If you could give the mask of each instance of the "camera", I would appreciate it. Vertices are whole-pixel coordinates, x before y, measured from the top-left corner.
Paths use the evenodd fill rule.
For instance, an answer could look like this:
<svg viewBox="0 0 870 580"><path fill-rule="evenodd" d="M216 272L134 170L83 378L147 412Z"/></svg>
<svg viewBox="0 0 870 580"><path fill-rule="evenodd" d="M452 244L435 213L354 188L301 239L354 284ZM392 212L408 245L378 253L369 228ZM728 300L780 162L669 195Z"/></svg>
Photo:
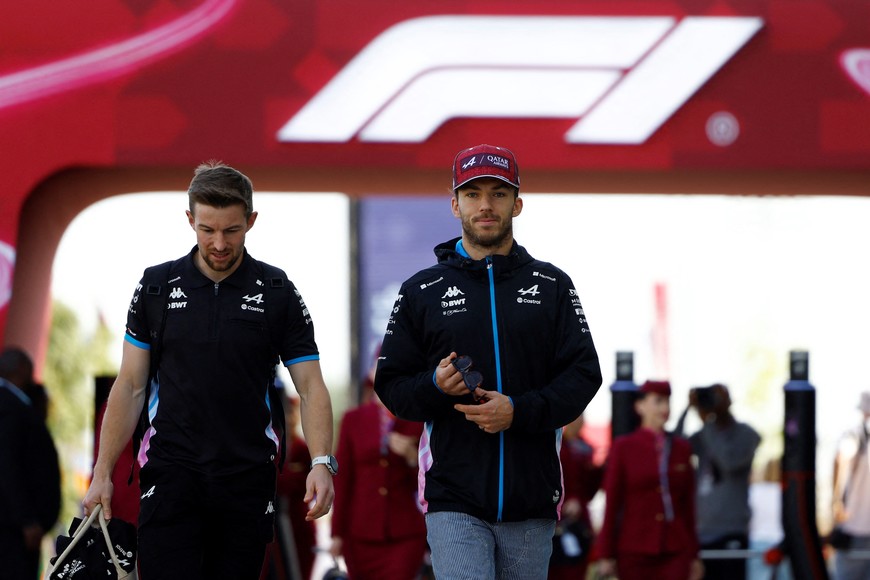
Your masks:
<svg viewBox="0 0 870 580"><path fill-rule="evenodd" d="M695 399L699 410L708 411L714 411L717 405L719 398L715 387L709 386L707 387L697 387L692 389L695 395Z"/></svg>

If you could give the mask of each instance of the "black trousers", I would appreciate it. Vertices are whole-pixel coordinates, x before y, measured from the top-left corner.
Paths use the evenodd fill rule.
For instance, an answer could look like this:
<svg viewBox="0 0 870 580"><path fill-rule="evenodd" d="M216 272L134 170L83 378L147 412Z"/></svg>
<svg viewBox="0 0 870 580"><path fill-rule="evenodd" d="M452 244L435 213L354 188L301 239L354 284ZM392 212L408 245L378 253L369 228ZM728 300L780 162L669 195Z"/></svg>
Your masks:
<svg viewBox="0 0 870 580"><path fill-rule="evenodd" d="M704 558L703 562L705 570L704 580L746 580L747 563L744 558L737 558L729 559L721 558L717 559L713 558L709 559ZM712 542L705 543L701 546L701 550L747 550L749 543L748 534L730 534Z"/></svg>
<svg viewBox="0 0 870 580"><path fill-rule="evenodd" d="M178 467L154 467L146 465L140 473L141 497L138 536L138 561L141 580L258 580L267 545L273 538L276 476L274 465L268 464L245 472L223 477L213 477Z"/></svg>

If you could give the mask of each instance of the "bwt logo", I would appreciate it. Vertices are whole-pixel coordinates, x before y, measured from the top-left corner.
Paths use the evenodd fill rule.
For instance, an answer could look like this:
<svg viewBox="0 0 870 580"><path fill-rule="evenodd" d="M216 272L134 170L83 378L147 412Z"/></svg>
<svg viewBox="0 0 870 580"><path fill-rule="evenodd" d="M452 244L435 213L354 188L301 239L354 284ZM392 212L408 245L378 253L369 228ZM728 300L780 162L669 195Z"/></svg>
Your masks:
<svg viewBox="0 0 870 580"><path fill-rule="evenodd" d="M659 17L431 16L404 21L384 31L358 54L277 133L278 140L288 142L345 142L355 138L370 142L423 142L448 120L459 117L498 118L578 118L565 135L566 143L642 144L708 80L764 25L759 17ZM505 90L462 90L467 86L501 87Z"/></svg>

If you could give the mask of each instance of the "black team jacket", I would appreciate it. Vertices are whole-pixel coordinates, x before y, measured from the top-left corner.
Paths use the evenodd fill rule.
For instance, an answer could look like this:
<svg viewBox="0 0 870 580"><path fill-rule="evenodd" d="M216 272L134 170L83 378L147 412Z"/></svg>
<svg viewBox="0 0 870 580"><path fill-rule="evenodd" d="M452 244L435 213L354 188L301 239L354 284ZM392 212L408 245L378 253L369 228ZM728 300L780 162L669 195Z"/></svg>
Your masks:
<svg viewBox="0 0 870 580"><path fill-rule="evenodd" d="M390 411L402 419L426 422L420 452L420 470L425 473L421 500L426 511L458 511L495 523L539 518L556 519L563 499L559 453L562 427L582 413L602 384L599 362L580 299L569 276L551 264L536 260L515 242L508 256L495 255L481 260L470 259L458 238L435 247L438 264L417 273L403 284L388 323L377 367L375 390ZM461 397L445 395L434 382L434 372L441 359L453 352L473 358L473 369L483 373L483 388L509 396L515 406L511 428L496 434L485 433L452 406L457 403L474 403L471 394Z"/></svg>

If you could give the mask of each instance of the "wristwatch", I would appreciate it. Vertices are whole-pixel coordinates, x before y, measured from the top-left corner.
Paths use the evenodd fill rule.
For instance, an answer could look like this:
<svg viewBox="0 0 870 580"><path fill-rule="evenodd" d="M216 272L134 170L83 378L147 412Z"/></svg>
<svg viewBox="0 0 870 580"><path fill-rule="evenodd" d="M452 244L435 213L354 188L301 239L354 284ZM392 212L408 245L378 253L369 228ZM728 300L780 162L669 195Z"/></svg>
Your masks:
<svg viewBox="0 0 870 580"><path fill-rule="evenodd" d="M336 475L338 472L338 462L335 456L331 455L326 455L313 458L311 464L311 469L315 466L320 464L324 464L332 475Z"/></svg>

